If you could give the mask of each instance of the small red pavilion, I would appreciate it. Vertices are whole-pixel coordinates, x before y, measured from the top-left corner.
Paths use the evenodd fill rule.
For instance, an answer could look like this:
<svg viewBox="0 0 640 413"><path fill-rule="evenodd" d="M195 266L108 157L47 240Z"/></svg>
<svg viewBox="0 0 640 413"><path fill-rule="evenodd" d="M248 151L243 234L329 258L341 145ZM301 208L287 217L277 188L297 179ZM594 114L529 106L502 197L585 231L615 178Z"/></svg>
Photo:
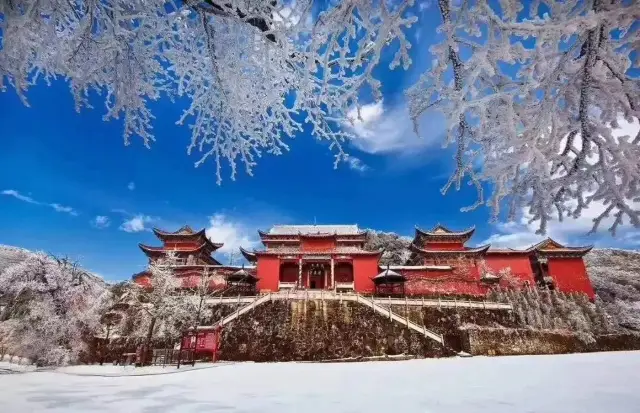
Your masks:
<svg viewBox="0 0 640 413"><path fill-rule="evenodd" d="M153 232L163 245L156 247L139 244L140 249L147 255L150 263L157 259L164 257L170 252L175 254L177 258L176 274L181 280L182 288L192 288L199 285L204 270L208 269L212 275L208 287L213 290L220 290L227 287L227 278L240 271L241 267L224 265L211 256L215 251L223 247L223 243L215 243L209 240L205 233L205 229L196 232L190 226L185 226L174 232L168 232L153 228ZM143 285L148 283L149 271L143 271L133 276L134 281Z"/></svg>

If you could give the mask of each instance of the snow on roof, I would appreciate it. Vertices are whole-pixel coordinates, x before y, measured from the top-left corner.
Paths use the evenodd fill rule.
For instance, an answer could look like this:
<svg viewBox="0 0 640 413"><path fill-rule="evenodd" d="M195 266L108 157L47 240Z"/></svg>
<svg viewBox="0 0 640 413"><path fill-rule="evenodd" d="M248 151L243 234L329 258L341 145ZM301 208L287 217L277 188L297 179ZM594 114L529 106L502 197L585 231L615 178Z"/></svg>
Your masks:
<svg viewBox="0 0 640 413"><path fill-rule="evenodd" d="M286 235L309 234L319 234L317 233L326 234L349 235L357 235L362 234L356 223L353 225L276 225L271 228L269 232L270 235Z"/></svg>

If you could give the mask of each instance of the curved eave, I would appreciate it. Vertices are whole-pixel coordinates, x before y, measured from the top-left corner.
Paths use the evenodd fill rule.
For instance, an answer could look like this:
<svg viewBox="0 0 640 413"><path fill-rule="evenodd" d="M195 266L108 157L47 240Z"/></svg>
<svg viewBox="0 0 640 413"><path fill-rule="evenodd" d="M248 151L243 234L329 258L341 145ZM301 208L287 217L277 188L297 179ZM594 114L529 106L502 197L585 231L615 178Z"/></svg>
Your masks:
<svg viewBox="0 0 640 413"><path fill-rule="evenodd" d="M416 232L416 236L420 235L422 236L440 238L446 237L457 238L470 238L475 231L475 226L462 231L451 231L447 228L443 226L439 225L435 227L430 231L423 230L416 225L415 228ZM433 232L439 228L444 230L448 232Z"/></svg>
<svg viewBox="0 0 640 413"><path fill-rule="evenodd" d="M397 275L390 275L380 274L375 277L371 278L374 283L374 284L397 283L403 283L407 281L407 277L404 276L399 274Z"/></svg>
<svg viewBox="0 0 640 413"><path fill-rule="evenodd" d="M206 236L206 229L201 229L200 231L189 233L177 233L183 230L184 227L174 233L166 232L156 228L152 228L152 230L156 236L163 241L173 238L184 239L202 239L208 244L215 250L221 248L223 245L223 243L219 243L213 242Z"/></svg>
<svg viewBox="0 0 640 413"><path fill-rule="evenodd" d="M165 251L163 247L154 247L145 245L139 242L138 247L147 255L157 255L165 253Z"/></svg>
<svg viewBox="0 0 640 413"><path fill-rule="evenodd" d="M536 250L537 254L545 256L570 256L581 257L585 255L593 249L593 246L587 246L583 247L566 247L561 249L545 250Z"/></svg>
<svg viewBox="0 0 640 413"><path fill-rule="evenodd" d="M143 271L136 273L131 276L132 280L135 280L141 277L146 276L150 276L149 272L145 270L146 271Z"/></svg>
<svg viewBox="0 0 640 413"><path fill-rule="evenodd" d="M180 231L183 231L185 227L184 227L175 232L168 232L161 230L157 228L152 228L152 230L157 237L196 237L205 235L205 229L202 229L196 232L192 232L180 233Z"/></svg>
<svg viewBox="0 0 640 413"><path fill-rule="evenodd" d="M241 247L239 248L241 253L247 261L251 262L255 262L257 259L255 252L252 252L244 249L244 248Z"/></svg>
<svg viewBox="0 0 640 413"><path fill-rule="evenodd" d="M529 255L531 251L527 250L523 250L505 249L489 249L486 254L501 255Z"/></svg>
<svg viewBox="0 0 640 413"><path fill-rule="evenodd" d="M490 243L479 247L462 250L428 250L418 247L415 243L411 243L410 246L411 251L423 254L432 255L454 255L477 254L482 254L487 252L490 247Z"/></svg>

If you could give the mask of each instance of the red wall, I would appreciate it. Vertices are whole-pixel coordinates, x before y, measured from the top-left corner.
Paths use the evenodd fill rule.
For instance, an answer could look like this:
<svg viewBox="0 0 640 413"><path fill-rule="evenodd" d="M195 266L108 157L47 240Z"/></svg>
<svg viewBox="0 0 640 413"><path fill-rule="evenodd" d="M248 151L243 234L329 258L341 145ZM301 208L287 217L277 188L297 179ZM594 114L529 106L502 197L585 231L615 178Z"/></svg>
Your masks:
<svg viewBox="0 0 640 413"><path fill-rule="evenodd" d="M520 287L524 285L525 281L531 286L535 285L534 275L529 256L525 254L507 254L489 253L485 258L485 262L488 268L497 274L501 270L508 267L511 269L511 273Z"/></svg>
<svg viewBox="0 0 640 413"><path fill-rule="evenodd" d="M301 251L318 251L331 250L335 248L335 240L330 238L321 238L319 239L302 239L301 246Z"/></svg>
<svg viewBox="0 0 640 413"><path fill-rule="evenodd" d="M354 287L355 291L362 293L373 293L375 289L374 283L371 279L379 273L378 260L378 256L353 256Z"/></svg>
<svg viewBox="0 0 640 413"><path fill-rule="evenodd" d="M281 271L282 275L279 279L283 282L297 282L299 273L299 265L291 262L281 264Z"/></svg>
<svg viewBox="0 0 640 413"><path fill-rule="evenodd" d="M279 277L280 261L278 257L270 256L259 256L257 262L257 277L259 278L257 286L258 290L262 292L272 291L274 292L279 290Z"/></svg>
<svg viewBox="0 0 640 413"><path fill-rule="evenodd" d="M478 296L486 295L487 287L480 283L475 271L466 271L463 273L453 270L404 270L402 272L408 279L405 285L405 291L407 295L452 295L456 294Z"/></svg>
<svg viewBox="0 0 640 413"><path fill-rule="evenodd" d="M464 245L459 242L425 242L423 247L424 249L439 250L448 250L446 251L455 250L464 250Z"/></svg>
<svg viewBox="0 0 640 413"><path fill-rule="evenodd" d="M587 275L585 264L582 258L554 258L552 257L548 259L548 271L550 276L554 279L557 289L563 292L570 293L584 293L592 300L595 295L592 285Z"/></svg>
<svg viewBox="0 0 640 413"><path fill-rule="evenodd" d="M178 250L185 249L189 249L189 250L200 246L202 244L200 244L196 242L167 242L164 244L164 248L168 249L173 250L174 248Z"/></svg>

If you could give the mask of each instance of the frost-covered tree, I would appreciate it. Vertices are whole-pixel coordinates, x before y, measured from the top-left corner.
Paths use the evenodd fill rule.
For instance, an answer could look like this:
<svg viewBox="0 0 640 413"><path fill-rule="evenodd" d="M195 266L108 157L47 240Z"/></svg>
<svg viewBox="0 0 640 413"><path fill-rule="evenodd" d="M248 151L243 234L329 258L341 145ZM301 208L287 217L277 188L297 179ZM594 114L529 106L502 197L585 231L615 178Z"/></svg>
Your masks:
<svg viewBox="0 0 640 413"><path fill-rule="evenodd" d="M383 253L380 261L381 265L402 265L406 264L411 254L409 248L411 242L411 238L402 236L392 232L384 232L368 229L366 241L364 245L364 249L370 251L376 251L382 249Z"/></svg>
<svg viewBox="0 0 640 413"><path fill-rule="evenodd" d="M59 259L41 253L31 254L22 261L5 269L0 274L0 295L6 304L0 322L0 339L10 353L26 357L39 364L46 365L65 364L75 362L87 349L88 342L100 328L100 316L108 305L110 295L103 281L97 277L88 273L68 259Z"/></svg>
<svg viewBox="0 0 640 413"><path fill-rule="evenodd" d="M640 9L634 0L584 0L552 1L538 0L460 1L438 0L437 5L443 21L440 31L445 39L430 49L434 56L433 65L408 92L411 114L417 124L422 113L431 108L441 109L448 121L447 143L455 146L455 170L442 192L446 192L453 186L458 190L465 179L478 190L478 200L469 209L485 204L491 206L497 219L503 203L508 203L510 219L525 210L539 225L539 232L544 233L549 220L576 217L593 203L602 203L605 210L594 220L593 231L606 217L613 216L610 228L612 234L624 221L640 228L640 211L637 203L640 196L640 131L636 124L640 114L640 85L637 74L640 62L637 52L640 40L637 22L640 17ZM492 196L486 201L483 192L485 182L491 183ZM615 129L636 121L630 132Z"/></svg>
<svg viewBox="0 0 640 413"><path fill-rule="evenodd" d="M190 150L202 153L197 165L212 157L220 183L222 162L229 162L233 178L240 162L250 175L257 158L264 153L279 154L288 148L287 139L306 129L336 150L336 162L347 158L342 145L351 135L344 127L363 93L381 99L380 82L374 74L386 48L394 54L389 67L410 66L409 43L404 32L416 21L410 0L348 0L325 2L309 0L11 0L0 2L0 83L12 84L26 104L26 89L40 79L67 78L78 108L88 106L91 91L104 95L107 119L123 117L125 141L137 134L148 146L154 138L149 102L164 97L186 99L190 104L177 122L188 123L192 131ZM472 207L489 204L497 218L504 203L508 203L510 218L526 209L543 233L554 213L558 219L577 216L594 202L605 205L601 215L594 222L594 231L603 219L612 216L611 232L625 221L640 228L637 202L640 195L640 135L612 131L625 121L637 121L640 90L637 77L639 32L633 25L640 14L634 0L500 0L496 2L437 0L444 40L432 48L434 64L408 92L410 111L416 122L429 107L442 110L448 121L447 144L456 145L455 171L443 192L467 179L478 190L478 200ZM485 183L491 183L492 196L485 201Z"/></svg>
<svg viewBox="0 0 640 413"><path fill-rule="evenodd" d="M130 283L127 290L121 298L125 306L122 329L127 336L139 339L149 348L154 338L161 338L165 341L173 341L179 337L183 329L192 325L194 316L197 310L197 302L191 293L181 289L181 283L175 274L176 257L170 254L165 258L159 259L150 264L148 283L144 285Z"/></svg>
<svg viewBox="0 0 640 413"><path fill-rule="evenodd" d="M412 1L400 2L389 0L351 0L327 3L321 13L312 0L281 1L249 0L11 0L0 2L0 29L2 36L0 51L0 80L13 85L25 102L27 88L38 79L68 78L78 108L88 106L90 91L105 95L106 119L123 117L125 142L133 135L140 136L147 146L154 140L149 102L163 97L188 99L189 105L177 122L188 123L193 133L189 151L198 150L203 154L198 164L212 157L218 165L218 182L221 178L220 163L227 159L235 176L237 160L242 162L250 174L256 158L265 152L279 155L287 146L286 140L307 127L315 137L329 142L336 151L336 162L346 157L341 146L348 135L342 129L348 111L357 104L360 91L366 87L379 97L380 83L373 74L383 49L390 45L398 46L391 66L410 66L409 43L402 32L416 20L405 12Z"/></svg>

